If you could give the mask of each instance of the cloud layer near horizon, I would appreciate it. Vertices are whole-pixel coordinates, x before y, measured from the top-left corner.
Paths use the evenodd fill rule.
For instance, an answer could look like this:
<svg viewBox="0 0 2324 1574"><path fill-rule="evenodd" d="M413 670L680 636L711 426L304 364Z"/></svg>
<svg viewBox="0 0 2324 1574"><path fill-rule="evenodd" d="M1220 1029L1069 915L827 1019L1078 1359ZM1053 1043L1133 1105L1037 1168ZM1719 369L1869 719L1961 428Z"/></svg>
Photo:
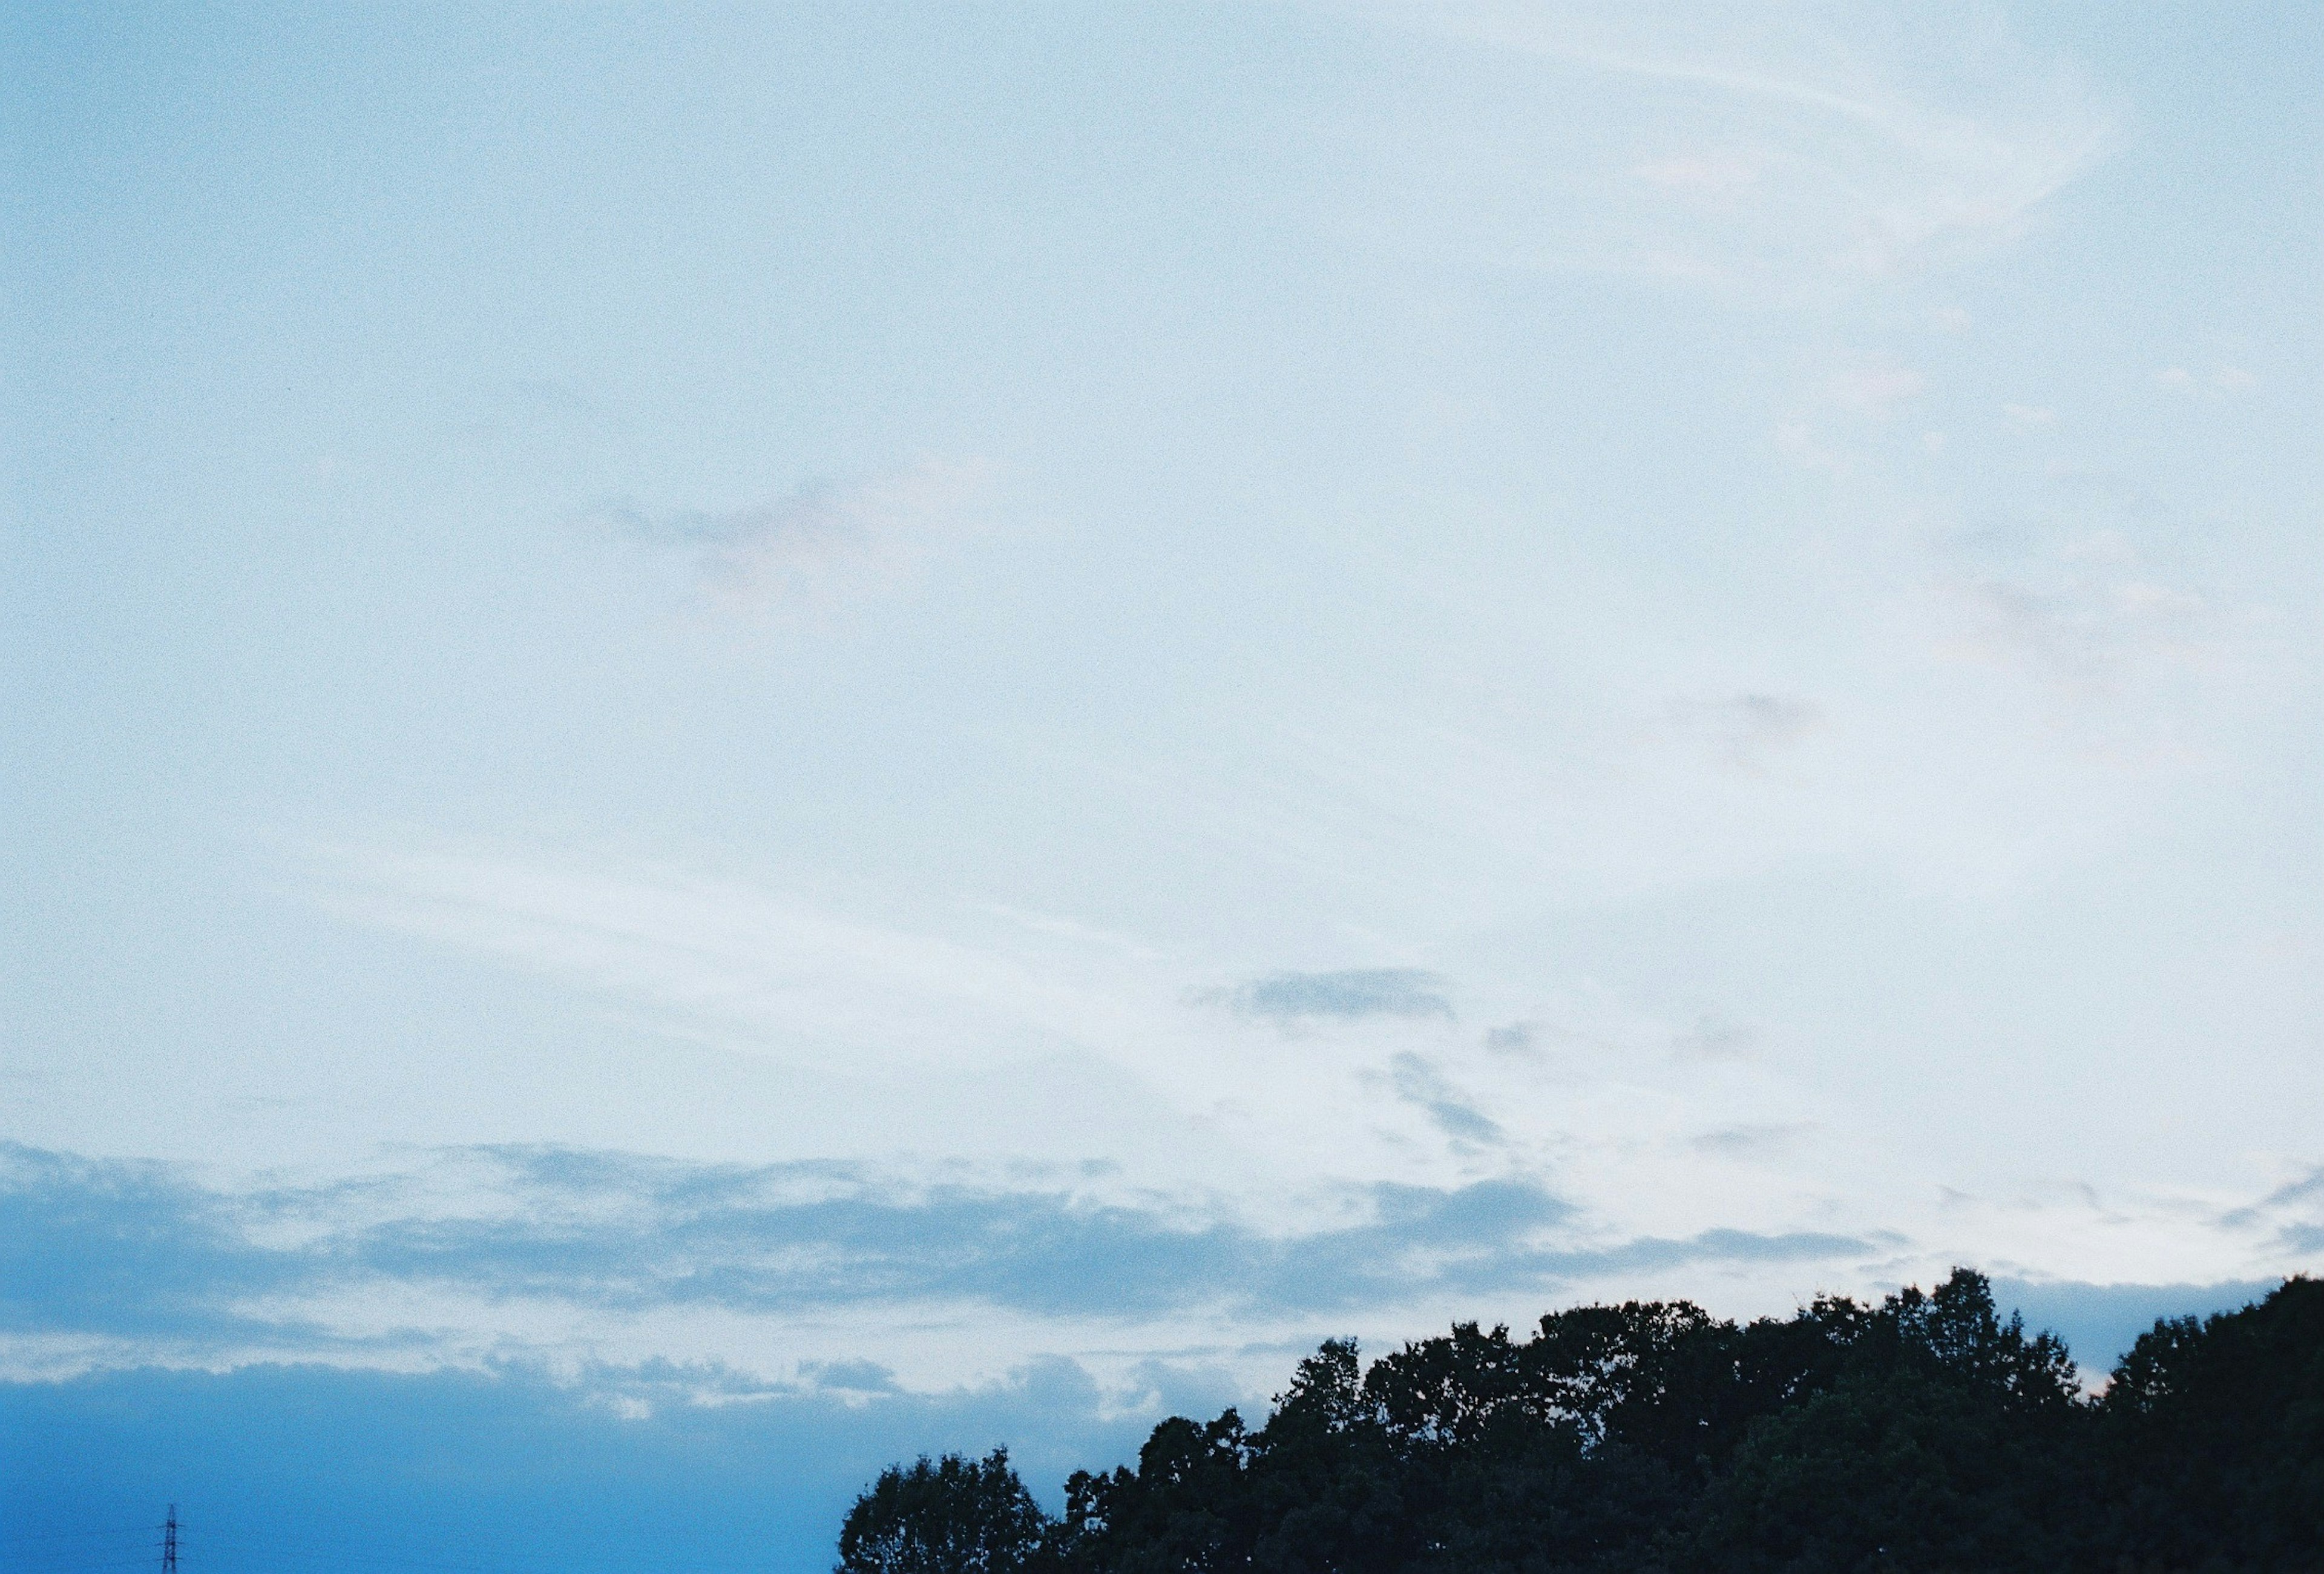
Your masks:
<svg viewBox="0 0 2324 1574"><path fill-rule="evenodd" d="M1348 1199L1353 1223L1276 1235L1177 1207L1096 1202L1064 1190L903 1183L853 1164L712 1165L567 1149L498 1148L438 1153L423 1170L313 1186L222 1193L162 1165L93 1161L14 1147L0 1152L1 1336L16 1372L154 1358L208 1366L267 1357L396 1365L475 1361L479 1349L523 1350L525 1321L565 1330L539 1336L540 1352L567 1359L588 1344L587 1321L704 1310L765 1323L868 1309L954 1319L994 1312L1085 1326L1195 1321L1255 1330L1379 1314L1383 1307L1514 1292L1546 1299L1582 1279L1692 1264L1853 1260L1877 1248L1840 1235L1708 1230L1689 1237L1591 1241L1568 1204L1524 1180L1482 1181L1448 1190L1377 1183ZM491 1307L533 1309L496 1325ZM380 1321L382 1308L403 1310L411 1322Z"/></svg>

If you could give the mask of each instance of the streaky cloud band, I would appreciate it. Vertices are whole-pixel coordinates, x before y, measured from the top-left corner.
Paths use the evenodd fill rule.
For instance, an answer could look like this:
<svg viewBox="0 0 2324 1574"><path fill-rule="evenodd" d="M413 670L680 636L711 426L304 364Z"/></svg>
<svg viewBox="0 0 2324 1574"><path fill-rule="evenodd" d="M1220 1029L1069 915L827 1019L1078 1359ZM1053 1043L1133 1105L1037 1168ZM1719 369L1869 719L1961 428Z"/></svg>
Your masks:
<svg viewBox="0 0 2324 1574"><path fill-rule="evenodd" d="M1593 1241L1573 1206L1522 1176L1442 1188L1379 1183L1353 1190L1351 1220L1289 1235L1162 1205L1088 1201L1059 1190L911 1184L852 1164L717 1165L558 1147L492 1147L439 1152L482 1184L452 1212L380 1181L226 1193L162 1166L88 1159L10 1145L0 1151L0 1333L223 1349L257 1338L322 1352L350 1349L304 1310L321 1296L390 1284L449 1292L475 1302L543 1301L619 1313L694 1307L758 1318L894 1305L979 1305L1028 1318L1128 1320L1199 1311L1255 1315L1339 1314L1444 1296L1552 1290L1586 1277L1691 1263L1862 1258L1877 1248L1852 1236L1712 1229L1683 1237Z"/></svg>

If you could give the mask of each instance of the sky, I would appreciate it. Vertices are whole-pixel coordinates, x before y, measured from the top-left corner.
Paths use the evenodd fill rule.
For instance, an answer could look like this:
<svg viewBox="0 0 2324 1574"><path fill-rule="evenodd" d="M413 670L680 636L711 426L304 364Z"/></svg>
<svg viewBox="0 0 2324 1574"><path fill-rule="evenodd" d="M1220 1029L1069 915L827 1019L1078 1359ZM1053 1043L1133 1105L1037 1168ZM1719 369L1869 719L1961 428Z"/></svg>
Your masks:
<svg viewBox="0 0 2324 1574"><path fill-rule="evenodd" d="M5 499L0 997L0 1566L41 1574L137 1566L169 1501L187 1517L186 1574L368 1558L362 1568L820 1569L846 1502L888 1459L1004 1442L1051 1504L1066 1470L1122 1458L1164 1414L1257 1408L1320 1338L1397 1340L1610 1297L1685 1296L1738 1318L1979 1268L2098 1376L2153 1316L2228 1307L2324 1260L2324 15L2307 5L1801 6L1317 4L11 7L0 22Z"/></svg>

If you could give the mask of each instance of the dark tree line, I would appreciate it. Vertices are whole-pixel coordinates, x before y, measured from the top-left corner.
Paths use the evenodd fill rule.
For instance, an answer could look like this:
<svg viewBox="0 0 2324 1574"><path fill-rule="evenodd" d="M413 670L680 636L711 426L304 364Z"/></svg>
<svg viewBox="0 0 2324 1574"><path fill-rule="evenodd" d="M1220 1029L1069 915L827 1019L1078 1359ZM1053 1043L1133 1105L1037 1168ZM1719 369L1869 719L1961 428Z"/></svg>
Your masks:
<svg viewBox="0 0 2324 1574"><path fill-rule="evenodd" d="M1018 1479L1004 1453L890 1468L852 1509L841 1535L839 1574L1181 1574L1229 1569L1285 1574L1745 1574L1895 1570L2324 1570L2324 1282L2297 1277L2237 1313L2159 1321L2126 1356L2098 1397L2086 1398L2063 1344L1998 1316L1986 1279L1959 1269L1932 1293L1910 1288L1875 1305L1822 1298L1788 1319L1725 1322L1684 1301L1588 1307L1546 1315L1530 1338L1468 1323L1361 1366L1354 1343L1331 1340L1303 1362L1263 1425L1250 1429L1233 1409L1207 1422L1176 1417L1157 1425L1133 1467L1072 1476L1063 1518L1046 1515Z"/></svg>

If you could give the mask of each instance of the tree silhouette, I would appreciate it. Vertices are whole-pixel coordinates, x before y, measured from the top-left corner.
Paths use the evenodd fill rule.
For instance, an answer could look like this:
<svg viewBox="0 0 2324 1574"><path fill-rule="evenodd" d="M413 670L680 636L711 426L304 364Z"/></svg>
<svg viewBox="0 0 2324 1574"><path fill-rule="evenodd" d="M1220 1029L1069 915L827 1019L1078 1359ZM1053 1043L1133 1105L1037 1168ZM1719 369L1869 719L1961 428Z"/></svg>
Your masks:
<svg viewBox="0 0 2324 1574"><path fill-rule="evenodd" d="M890 1466L850 1510L841 1530L835 1574L1042 1574L1056 1568L1047 1519L1010 1465L1005 1449L998 1448L981 1461L949 1453L934 1464L924 1455L909 1467Z"/></svg>
<svg viewBox="0 0 2324 1574"><path fill-rule="evenodd" d="M2127 1354L2098 1404L2104 1464L2116 1491L2119 1550L2123 1569L2314 1569L2324 1565L2324 1283L2303 1277L2289 1280L2255 1306L2200 1321L2192 1318L2160 1320Z"/></svg>
<svg viewBox="0 0 2324 1574"><path fill-rule="evenodd" d="M1857 1574L1863 1570L2260 1571L2324 1569L2324 1285L2297 1278L2238 1313L2158 1323L2118 1366L2100 1399L2086 1397L2063 1343L2001 1316L1983 1276L1960 1268L1933 1290L1905 1289L1874 1304L1822 1297L1788 1319L1729 1323L1684 1301L1584 1307L1546 1315L1527 1338L1468 1322L1363 1365L1353 1341L1330 1340L1300 1364L1264 1424L1251 1430L1233 1409L1207 1422L1176 1416L1156 1426L1133 1465L1070 1477L1064 1519L1047 1520L1001 1454L888 1470L847 1516L840 1573L1044 1569L1064 1574Z"/></svg>

